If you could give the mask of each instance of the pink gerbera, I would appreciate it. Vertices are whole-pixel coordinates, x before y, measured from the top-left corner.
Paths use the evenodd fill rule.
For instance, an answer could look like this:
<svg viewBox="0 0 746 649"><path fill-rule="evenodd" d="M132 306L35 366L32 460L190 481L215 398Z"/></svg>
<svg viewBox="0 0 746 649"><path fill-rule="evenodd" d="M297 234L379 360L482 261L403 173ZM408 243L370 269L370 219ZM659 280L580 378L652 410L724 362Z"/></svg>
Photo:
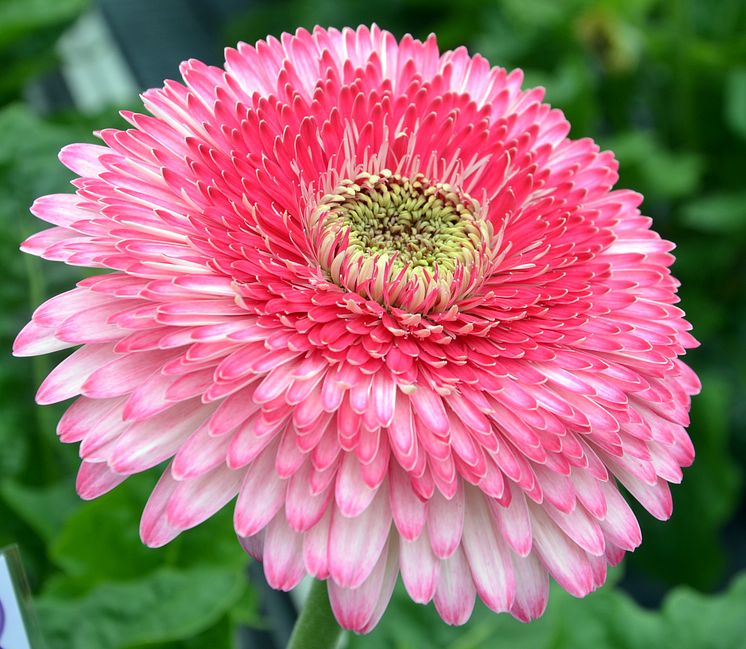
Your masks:
<svg viewBox="0 0 746 649"><path fill-rule="evenodd" d="M641 542L639 525L618 488L621 483L654 517L666 519L672 508L668 482L679 482L694 453L684 428L698 378L677 358L695 344L677 301L670 242L662 241L639 211L640 194L615 189L617 163L590 140L570 140L564 114L542 103L543 89L521 90L521 70L509 73L462 48L440 54L434 36L423 42L360 26L357 30L315 29L226 50L225 70L192 60L181 65L184 84L171 81L142 95L150 116L124 112L131 129L100 131L104 145L75 144L62 149L60 160L77 174L76 193L41 197L31 210L55 226L26 240L23 251L73 265L109 269L41 305L16 341L15 354L32 355L80 345L41 385L36 400L43 405L77 397L58 424L62 442L82 442L78 492L93 499L133 474L170 461L145 507L140 534L147 545L161 546L235 499L235 530L274 588L291 589L307 574L328 582L331 605L342 626L364 633L378 623L399 573L413 601L434 603L446 623L462 624L469 618L477 593L488 607L529 621L546 608L549 574L572 595L583 596L605 582L606 569Z"/></svg>

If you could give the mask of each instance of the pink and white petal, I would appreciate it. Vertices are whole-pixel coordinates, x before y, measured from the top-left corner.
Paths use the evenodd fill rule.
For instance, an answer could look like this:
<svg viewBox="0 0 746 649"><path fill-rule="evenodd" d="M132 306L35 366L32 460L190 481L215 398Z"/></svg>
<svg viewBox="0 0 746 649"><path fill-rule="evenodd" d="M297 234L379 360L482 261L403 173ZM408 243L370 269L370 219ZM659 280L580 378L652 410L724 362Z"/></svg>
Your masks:
<svg viewBox="0 0 746 649"><path fill-rule="evenodd" d="M377 489L371 489L366 483L363 477L359 461L355 453L347 452L343 456L337 475L335 487L335 499L339 512L344 516L352 518L359 516L370 504L377 493Z"/></svg>
<svg viewBox="0 0 746 649"><path fill-rule="evenodd" d="M577 497L585 508L597 519L601 519L605 516L607 507L602 486L603 481L597 480L588 470L574 467L570 478L574 485Z"/></svg>
<svg viewBox="0 0 746 649"><path fill-rule="evenodd" d="M384 570L384 575L378 600L371 616L368 621L361 629L361 633L365 634L370 632L378 623L383 615L390 601L397 579L399 573L398 554L398 540L396 535L392 535L389 541L388 551L386 553L386 564Z"/></svg>
<svg viewBox="0 0 746 649"><path fill-rule="evenodd" d="M246 466L255 460L273 442L279 443L279 437L284 427L282 421L276 426L271 427L266 431L258 431L261 417L257 414L250 418L231 436L226 436L231 439L227 452L227 464L233 468L240 468Z"/></svg>
<svg viewBox="0 0 746 649"><path fill-rule="evenodd" d="M442 559L450 557L456 550L461 542L464 525L465 507L463 488L460 487L452 500L446 500L437 490L428 503L427 517L429 534L432 548L435 555Z"/></svg>
<svg viewBox="0 0 746 649"><path fill-rule="evenodd" d="M174 480L169 466L163 473L150 496L142 514L140 525L140 535L142 540L147 546L155 548L163 546L178 536L181 530L169 524L166 514L166 507L171 496L179 483Z"/></svg>
<svg viewBox="0 0 746 649"><path fill-rule="evenodd" d="M633 475L618 464L611 469L615 476L649 513L659 520L666 520L671 516L673 505L669 486L667 482L659 478L652 485Z"/></svg>
<svg viewBox="0 0 746 649"><path fill-rule="evenodd" d="M332 515L332 507L327 507L325 513L317 524L304 534L303 541L303 554L304 564L308 573L318 579L326 579L329 575L329 541L330 527Z"/></svg>
<svg viewBox="0 0 746 649"><path fill-rule="evenodd" d="M438 613L447 624L454 625L461 625L466 623L470 617L475 603L476 595L476 590L468 563L463 551L459 545L450 557L441 561L439 580L434 599L435 606Z"/></svg>
<svg viewBox="0 0 746 649"><path fill-rule="evenodd" d="M385 483L379 489L371 503L359 516L352 518L344 516L336 505L332 510L332 516L329 540L329 569L331 577L341 588L356 588L367 579L383 551L391 525L391 514L388 501L388 489Z"/></svg>
<svg viewBox="0 0 746 649"><path fill-rule="evenodd" d="M116 473L110 470L108 466L105 462L95 462L95 463L83 461L79 468L76 481L76 490L79 496L85 500L92 500L106 493L123 482L128 476Z"/></svg>
<svg viewBox="0 0 746 649"><path fill-rule="evenodd" d="M389 474L390 496L390 503L393 519L397 529L403 538L412 541L418 538L422 532L427 518L427 504L420 499L412 488L407 474L399 467L398 463L391 461Z"/></svg>
<svg viewBox="0 0 746 649"><path fill-rule="evenodd" d="M56 328L52 327L44 327L32 320L23 328L14 341L12 352L14 356L20 357L41 355L69 348L76 344L59 340L55 335Z"/></svg>
<svg viewBox="0 0 746 649"><path fill-rule="evenodd" d="M118 357L110 344L92 344L85 345L74 352L59 364L47 377L38 389L36 397L37 403L44 405L63 401L79 394L84 383L93 372L103 365Z"/></svg>
<svg viewBox="0 0 746 649"><path fill-rule="evenodd" d="M174 351L154 351L125 354L107 363L91 374L83 385L81 390L84 395L93 398L106 398L117 397L132 392L157 370L174 357ZM163 376L163 381L168 383L168 377Z"/></svg>
<svg viewBox="0 0 746 649"><path fill-rule="evenodd" d="M332 497L332 487L331 482L318 493L313 493L311 481L312 466L309 460L289 479L285 503L285 514L291 528L298 532L306 532L316 525L321 519L328 508Z"/></svg>
<svg viewBox="0 0 746 649"><path fill-rule="evenodd" d="M511 499L507 506L493 499L488 500L490 508L498 526L499 531L510 546L519 556L526 556L530 553L532 546L532 538L531 519L523 491L514 484L511 488Z"/></svg>
<svg viewBox="0 0 746 649"><path fill-rule="evenodd" d="M209 415L214 407L202 405L198 399L176 404L164 412L149 419L132 423L124 431L115 444L109 459L109 464L113 470L122 473L134 473L146 470L173 456L178 449Z"/></svg>
<svg viewBox="0 0 746 649"><path fill-rule="evenodd" d="M266 532L266 528L255 535L246 537L238 536L239 542L242 547L251 557L260 562L263 560L264 550L264 543Z"/></svg>
<svg viewBox="0 0 746 649"><path fill-rule="evenodd" d="M284 504L287 485L287 481L279 478L274 469L277 442L268 447L247 469L245 477L240 489L234 512L234 525L239 536L253 536L266 526L274 517Z"/></svg>
<svg viewBox="0 0 746 649"><path fill-rule="evenodd" d="M75 194L52 194L37 198L30 208L31 213L38 218L52 224L64 227L69 227L75 222L88 219L95 218L96 214L83 209L79 206L82 201L80 197Z"/></svg>
<svg viewBox="0 0 746 649"><path fill-rule="evenodd" d="M202 425L183 443L174 457L171 467L174 478L180 481L198 477L224 464L229 444L231 440L230 436L214 437L210 435L206 425Z"/></svg>
<svg viewBox="0 0 746 649"><path fill-rule="evenodd" d="M388 542L377 557L377 561L365 579L356 587L352 588L340 586L332 577L328 581L328 590L331 607L338 622L344 628L359 633L363 633L377 608L381 596L386 574L386 567L389 560Z"/></svg>
<svg viewBox="0 0 746 649"><path fill-rule="evenodd" d="M391 376L385 371L380 371L374 378L371 390L372 406L379 426L386 427L390 425L394 417L397 394L397 387L395 382Z"/></svg>
<svg viewBox="0 0 746 649"><path fill-rule="evenodd" d="M266 528L263 562L265 576L269 585L273 588L284 591L288 591L295 587L306 574L303 558L303 534L297 532L290 528L281 510L269 524Z"/></svg>
<svg viewBox="0 0 746 649"><path fill-rule="evenodd" d="M434 433L440 435L447 435L450 426L448 417L441 397L433 390L424 386L419 386L409 397L414 411L425 426Z"/></svg>
<svg viewBox="0 0 746 649"><path fill-rule="evenodd" d="M598 522L606 537L608 546L610 541L614 546L631 552L642 542L642 534L636 517L628 504L615 485L610 481L601 483L607 505L606 516Z"/></svg>
<svg viewBox="0 0 746 649"><path fill-rule="evenodd" d="M59 159L66 167L82 177L93 177L97 176L106 170L100 161L101 156L111 155L112 151L107 147L99 145L89 144L71 144L62 148L59 154Z"/></svg>
<svg viewBox="0 0 746 649"><path fill-rule="evenodd" d="M431 547L427 530L423 530L419 537L411 541L404 538L400 539L399 564L403 583L412 600L418 603L426 604L433 598L438 582L441 561L433 553Z"/></svg>
<svg viewBox="0 0 746 649"><path fill-rule="evenodd" d="M570 513L561 512L549 504L545 504L544 510L566 535L570 538L589 554L595 556L603 556L605 548L605 542L603 533L598 523L581 505L577 505Z"/></svg>
<svg viewBox="0 0 746 649"><path fill-rule="evenodd" d="M524 557L513 555L513 563L516 585L515 599L510 611L513 616L523 622L528 622L539 617L543 614L547 604L549 595L549 581L547 571L534 554L530 554Z"/></svg>
<svg viewBox="0 0 746 649"><path fill-rule="evenodd" d="M57 426L57 433L61 441L68 443L81 441L88 435L90 431L99 426L102 421L110 421L110 416L115 415L113 422L118 417L121 422L121 413L125 398L120 398L101 400L79 397L63 414Z"/></svg>
<svg viewBox="0 0 746 649"><path fill-rule="evenodd" d="M244 476L244 472L232 470L224 465L198 477L181 481L170 498L166 510L167 517L170 524L180 529L187 529L195 526L204 521L218 511L235 497Z"/></svg>
<svg viewBox="0 0 746 649"><path fill-rule="evenodd" d="M586 555L549 517L544 511L542 507L529 502L529 508L532 518L533 537L535 550L544 565L557 582L570 594L577 597L583 597L593 590L593 575L591 566Z"/></svg>
<svg viewBox="0 0 746 649"><path fill-rule="evenodd" d="M492 517L483 494L474 488L466 487L466 509L463 533L462 546L471 570L472 577L480 597L487 606L497 612L506 611L511 608L515 594L515 582L510 551L494 528Z"/></svg>

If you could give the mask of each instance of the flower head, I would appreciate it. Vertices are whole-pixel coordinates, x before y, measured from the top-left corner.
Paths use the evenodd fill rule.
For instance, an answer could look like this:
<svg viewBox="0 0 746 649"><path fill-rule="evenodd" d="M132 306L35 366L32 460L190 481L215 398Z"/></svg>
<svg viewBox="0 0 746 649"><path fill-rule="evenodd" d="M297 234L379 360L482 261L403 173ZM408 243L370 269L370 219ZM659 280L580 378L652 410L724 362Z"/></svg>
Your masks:
<svg viewBox="0 0 746 649"><path fill-rule="evenodd" d="M641 543L637 521L619 490L619 483L658 519L671 515L670 487L694 457L684 426L698 380L678 357L695 344L677 302L670 249L639 212L640 195L615 189L617 162L588 139L571 141L563 114L542 103L543 89L521 90L522 73L494 68L462 48L441 54L433 37L424 42L364 27L354 30L316 29L227 50L225 70L189 60L180 67L185 83L169 82L142 95L150 116L125 112L132 129L100 131L104 146L79 144L63 148L60 160L77 174L76 193L41 197L31 211L55 226L25 241L24 251L70 264L109 270L42 304L16 341L15 354L32 355L80 345L43 383L36 398L42 404L78 397L58 423L62 442L81 442L80 496L93 499L131 475L170 460L145 508L140 532L147 545L161 546L236 498L234 526L246 551L262 561L270 585L289 590L308 574L328 581L332 606L342 626L364 633L378 623L399 573L415 602L433 602L443 619L456 625L468 620L477 594L491 608L528 621L544 612L550 575L571 594L582 597L605 581L606 568Z"/></svg>

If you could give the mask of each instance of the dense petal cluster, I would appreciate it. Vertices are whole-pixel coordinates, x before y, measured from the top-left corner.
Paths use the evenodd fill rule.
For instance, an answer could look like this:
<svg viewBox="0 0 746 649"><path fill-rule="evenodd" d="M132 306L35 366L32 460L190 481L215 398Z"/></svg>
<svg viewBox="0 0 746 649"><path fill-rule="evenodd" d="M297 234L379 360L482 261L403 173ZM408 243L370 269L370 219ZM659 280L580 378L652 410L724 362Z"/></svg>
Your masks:
<svg viewBox="0 0 746 649"><path fill-rule="evenodd" d="M307 574L328 581L331 604L342 626L365 633L380 619L398 575L415 602L433 602L445 622L459 625L469 618L477 594L489 608L529 621L544 612L550 575L572 595L583 596L604 582L607 567L641 543L639 525L619 489L619 483L657 518L671 515L670 482L679 482L694 453L685 429L698 378L677 358L695 344L677 301L670 242L662 241L639 211L640 195L612 188L617 180L616 160L589 140L570 140L564 114L542 103L543 89L521 90L522 72L508 72L461 48L441 54L433 37L424 42L363 27L356 30L316 29L227 50L224 70L192 60L182 64L183 84L171 81L142 95L150 116L124 112L132 128L101 130L103 145L75 144L62 149L60 160L78 175L75 193L44 196L33 204L34 215L55 225L23 243L26 252L70 264L114 271L93 276L39 307L16 341L15 354L31 355L80 346L44 380L36 399L43 404L76 398L58 424L61 441L82 443L78 491L83 498L97 497L136 472L170 461L145 508L140 532L147 545L161 546L235 499L236 534L275 588L291 589Z"/></svg>

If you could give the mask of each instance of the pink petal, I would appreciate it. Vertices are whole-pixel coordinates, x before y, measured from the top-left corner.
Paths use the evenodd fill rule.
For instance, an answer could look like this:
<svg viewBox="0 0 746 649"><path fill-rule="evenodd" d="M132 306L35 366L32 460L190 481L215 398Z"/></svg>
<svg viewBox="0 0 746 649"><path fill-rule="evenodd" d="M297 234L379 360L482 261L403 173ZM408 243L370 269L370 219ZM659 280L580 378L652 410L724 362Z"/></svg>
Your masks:
<svg viewBox="0 0 746 649"><path fill-rule="evenodd" d="M131 424L118 439L113 449L109 462L112 469L121 473L136 473L149 468L171 457L186 440L191 433L210 415L211 407L202 406L198 401L188 401L176 405L164 412L149 419Z"/></svg>
<svg viewBox="0 0 746 649"><path fill-rule="evenodd" d="M264 553L264 541L266 534L266 528L255 535L247 537L238 537L240 545L251 557L258 561L262 561Z"/></svg>
<svg viewBox="0 0 746 649"><path fill-rule="evenodd" d="M77 475L76 488L78 495L85 500L91 500L104 494L123 482L128 477L125 475L117 474L110 470L105 462L92 463L83 461L81 464Z"/></svg>
<svg viewBox="0 0 746 649"><path fill-rule="evenodd" d="M337 475L335 490L335 500L339 511L344 517L356 518L370 505L378 490L370 488L363 479L360 463L354 453L345 453Z"/></svg>
<svg viewBox="0 0 746 649"><path fill-rule="evenodd" d="M465 506L463 489L459 489L453 499L449 501L437 492L433 496L428 503L428 528L432 549L435 555L442 559L446 559L454 553L460 544L464 525Z"/></svg>
<svg viewBox="0 0 746 649"><path fill-rule="evenodd" d="M531 519L523 491L515 487L511 491L512 497L507 506L501 504L493 500L488 501L499 530L509 545L519 556L524 557L530 553L532 546L532 538Z"/></svg>
<svg viewBox="0 0 746 649"><path fill-rule="evenodd" d="M31 320L23 329L16 338L13 344L13 355L22 357L40 355L68 348L75 344L59 340L55 335L56 328L44 327Z"/></svg>
<svg viewBox="0 0 746 649"><path fill-rule="evenodd" d="M140 525L140 535L143 542L150 547L161 547L175 538L181 530L170 525L166 515L166 506L178 484L173 478L168 467L164 472L150 496L143 512Z"/></svg>
<svg viewBox="0 0 746 649"><path fill-rule="evenodd" d="M497 612L509 610L513 603L516 588L510 552L496 532L484 495L469 486L466 490L466 511L464 525L462 546L471 569L472 577L479 595L487 606Z"/></svg>
<svg viewBox="0 0 746 649"><path fill-rule="evenodd" d="M224 464L228 447L231 440L229 436L217 437L210 436L207 426L202 425L183 443L174 457L171 468L174 478L181 481L198 477L207 473L219 466Z"/></svg>
<svg viewBox="0 0 746 649"><path fill-rule="evenodd" d="M264 570L267 582L272 588L288 591L295 587L305 575L302 549L303 543L303 535L291 529L288 525L284 516L281 512L267 525L263 558Z"/></svg>
<svg viewBox="0 0 746 649"><path fill-rule="evenodd" d="M37 403L44 405L66 400L80 393L82 387L89 375L101 366L117 357L110 345L86 345L77 350L64 360L49 374L40 387L36 396Z"/></svg>
<svg viewBox="0 0 746 649"><path fill-rule="evenodd" d="M431 389L421 386L416 389L410 396L410 400L417 415L427 428L436 434L442 435L446 435L449 429L449 421L441 397Z"/></svg>
<svg viewBox="0 0 746 649"><path fill-rule="evenodd" d="M187 529L195 526L207 519L235 497L244 476L242 471L235 471L223 466L198 477L181 481L174 491L169 500L166 511L169 523L175 527L182 529Z"/></svg>
<svg viewBox="0 0 746 649"><path fill-rule="evenodd" d="M440 561L432 552L427 531L423 532L417 539L410 541L405 538L401 538L399 562L403 582L411 598L417 603L426 604L433 598L438 582L440 565Z"/></svg>
<svg viewBox="0 0 746 649"><path fill-rule="evenodd" d="M625 550L632 551L642 542L642 536L638 521L626 501L619 492L616 486L610 482L605 482L600 484L604 492L607 508L605 517L598 522L608 541Z"/></svg>
<svg viewBox="0 0 746 649"><path fill-rule="evenodd" d="M59 158L62 163L71 170L80 176L87 176L91 177L96 176L105 171L99 160L101 156L111 154L110 148L104 146L89 144L73 144L65 146L60 152Z"/></svg>
<svg viewBox="0 0 746 649"><path fill-rule="evenodd" d="M540 506L531 505L530 508L535 549L542 562L550 573L559 584L572 595L579 597L583 597L591 591L594 585L591 567L584 552L554 524Z"/></svg>
<svg viewBox="0 0 746 649"><path fill-rule="evenodd" d="M364 632L377 609L381 597L387 571L387 564L392 563L396 567L396 562L389 559L388 543L377 557L377 561L364 581L354 588L341 587L333 578L328 580L328 589L331 606L337 620L342 627L360 633Z"/></svg>
<svg viewBox="0 0 746 649"><path fill-rule="evenodd" d="M359 516L353 518L345 517L337 507L333 509L329 540L329 569L332 579L340 586L346 588L356 588L367 579L383 551L391 524L391 515L388 505L388 489L384 484L378 491L372 502Z"/></svg>
<svg viewBox="0 0 746 649"><path fill-rule="evenodd" d="M284 503L287 483L279 478L274 470L276 443L262 452L262 453L248 468L238 496L234 512L234 525L239 536L251 536L257 533L262 529L273 519Z"/></svg>
<svg viewBox="0 0 746 649"><path fill-rule="evenodd" d="M513 563L516 587L515 599L510 613L522 622L526 622L538 618L543 614L546 607L549 595L549 582L547 573L535 555L530 554L525 557L513 556Z"/></svg>
<svg viewBox="0 0 746 649"><path fill-rule="evenodd" d="M98 400L80 396L64 413L57 426L57 433L62 441L68 443L80 441L86 437L92 429L98 426L102 422L116 422L117 417L121 421L121 410L125 399L121 398L106 400ZM108 419L115 415L114 419Z"/></svg>
<svg viewBox="0 0 746 649"><path fill-rule="evenodd" d="M297 532L306 532L316 525L327 510L332 496L331 483L318 493L314 493L311 488L311 477L312 467L310 462L306 462L290 479L286 493L285 512L289 526Z"/></svg>
<svg viewBox="0 0 746 649"><path fill-rule="evenodd" d="M436 610L447 624L456 625L461 625L467 622L472 613L476 597L476 590L466 558L461 548L457 547L452 555L441 562L439 582L434 598Z"/></svg>
<svg viewBox="0 0 746 649"><path fill-rule="evenodd" d="M51 195L43 196L35 200L30 209L31 213L39 218L50 223L64 227L68 227L77 221L93 217L95 215L80 208L81 199L76 194L53 194Z"/></svg>
<svg viewBox="0 0 746 649"><path fill-rule="evenodd" d="M319 579L326 579L329 575L329 542L330 526L332 515L332 507L328 507L319 522L307 532L303 535L303 554L304 564L309 574Z"/></svg>
<svg viewBox="0 0 746 649"><path fill-rule="evenodd" d="M402 471L396 463L391 463L389 478L390 492L390 505L394 522L398 531L405 540L413 541L419 537L425 525L427 515L426 504L417 496L412 488L407 474Z"/></svg>

